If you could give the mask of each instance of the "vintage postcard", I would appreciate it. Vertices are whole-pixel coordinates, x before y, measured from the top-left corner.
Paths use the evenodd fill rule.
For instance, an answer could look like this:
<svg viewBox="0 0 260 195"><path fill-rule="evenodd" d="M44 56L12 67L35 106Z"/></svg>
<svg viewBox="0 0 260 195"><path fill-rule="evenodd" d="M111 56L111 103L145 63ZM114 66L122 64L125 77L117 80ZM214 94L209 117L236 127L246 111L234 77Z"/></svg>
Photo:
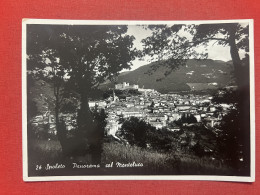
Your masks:
<svg viewBox="0 0 260 195"><path fill-rule="evenodd" d="M22 23L22 50L23 160L23 181L82 180L208 180L253 182L255 178L255 125L253 20L177 21L101 21L24 19Z"/></svg>

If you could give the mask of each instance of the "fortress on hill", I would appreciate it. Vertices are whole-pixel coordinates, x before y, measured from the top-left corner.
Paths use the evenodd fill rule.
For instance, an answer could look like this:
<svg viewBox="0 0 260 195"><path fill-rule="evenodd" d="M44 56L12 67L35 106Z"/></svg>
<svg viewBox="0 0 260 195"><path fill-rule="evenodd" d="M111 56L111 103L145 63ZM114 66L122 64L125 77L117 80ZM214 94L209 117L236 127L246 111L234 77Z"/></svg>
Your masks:
<svg viewBox="0 0 260 195"><path fill-rule="evenodd" d="M122 82L124 83L117 84L115 85L115 89L121 90L132 89L137 89L138 91L139 87L139 86L134 84L132 85L128 84L130 83Z"/></svg>
<svg viewBox="0 0 260 195"><path fill-rule="evenodd" d="M129 83L125 82L118 84L115 85L115 89L120 90L134 89L139 91L140 92L145 93L146 96L146 93L154 92L153 93L156 91L153 89L144 89L144 87L140 88L139 89L139 85L135 84L131 85Z"/></svg>

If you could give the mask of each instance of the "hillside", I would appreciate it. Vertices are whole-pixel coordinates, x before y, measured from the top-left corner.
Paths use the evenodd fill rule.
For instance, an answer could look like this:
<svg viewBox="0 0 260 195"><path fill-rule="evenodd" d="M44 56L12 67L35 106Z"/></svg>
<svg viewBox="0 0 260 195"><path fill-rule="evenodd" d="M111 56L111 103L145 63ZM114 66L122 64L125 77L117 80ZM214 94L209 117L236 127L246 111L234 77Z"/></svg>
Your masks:
<svg viewBox="0 0 260 195"><path fill-rule="evenodd" d="M179 91L201 90L210 89L215 89L228 85L232 80L231 76L233 69L230 62L217 61L211 60L198 61L194 60L189 60L186 66L183 66L176 70L166 77L164 75L166 69L165 67L161 67L155 71L152 75L147 74L150 69L152 64L145 65L133 71L124 72L120 74L118 78L117 83L128 82L131 84L137 84L141 87L148 88L152 88L162 93L174 92ZM53 111L54 107L54 101L52 84L42 80L31 82L30 86L31 86L28 90L28 97L35 102L39 113L44 113L49 110ZM101 85L100 89L105 90L110 88L114 88L114 84L107 82ZM102 91L100 91L95 95L102 98ZM160 82L156 80L161 79ZM96 94L92 94L93 96Z"/></svg>
<svg viewBox="0 0 260 195"><path fill-rule="evenodd" d="M216 89L228 85L232 80L232 76L231 78L233 68L230 62L226 62L218 60L211 60L211 59L200 61L194 60L192 59L187 62L186 66L181 66L166 77L164 75L168 68L162 66L151 74L152 75L147 74L150 69L155 62L141 67L135 70L121 73L118 78L117 83L128 82L131 84L137 84L141 87L148 88L152 88L160 92L164 93L178 91L198 90L209 89ZM101 85L100 89L106 89L114 87L114 84L108 82Z"/></svg>

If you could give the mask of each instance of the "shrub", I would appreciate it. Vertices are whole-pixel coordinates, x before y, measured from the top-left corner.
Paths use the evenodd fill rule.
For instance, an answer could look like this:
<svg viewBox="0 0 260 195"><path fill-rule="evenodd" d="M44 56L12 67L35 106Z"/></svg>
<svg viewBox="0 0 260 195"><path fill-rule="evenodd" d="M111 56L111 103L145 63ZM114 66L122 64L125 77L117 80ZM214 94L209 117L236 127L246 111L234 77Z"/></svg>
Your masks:
<svg viewBox="0 0 260 195"><path fill-rule="evenodd" d="M147 132L150 130L155 131L155 128L148 124L146 122L135 117L131 117L131 118L125 121L122 125L121 131L120 131L119 135L121 136L129 142L129 144L139 146L143 148L145 148L147 143Z"/></svg>

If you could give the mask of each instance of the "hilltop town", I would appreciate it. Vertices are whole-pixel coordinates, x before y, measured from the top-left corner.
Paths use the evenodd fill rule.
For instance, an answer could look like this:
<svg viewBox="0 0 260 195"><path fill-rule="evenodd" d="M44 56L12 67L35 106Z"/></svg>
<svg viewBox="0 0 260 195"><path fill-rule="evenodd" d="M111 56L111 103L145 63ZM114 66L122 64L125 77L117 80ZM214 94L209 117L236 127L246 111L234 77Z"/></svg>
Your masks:
<svg viewBox="0 0 260 195"><path fill-rule="evenodd" d="M131 85L128 83L124 82L121 84L116 84L114 89L121 90L125 90L134 89L139 91L142 95L133 96L129 96L124 99L119 99L113 92L113 96L105 100L88 102L91 109L92 108L105 109L108 116L107 119L107 134L115 136L116 132L119 131L122 124L120 124L120 118L127 119L125 118L135 117L142 119L157 129L167 128L170 131L176 131L180 130L180 127L174 123L183 117L195 116L196 120L191 123L185 123L182 125L196 125L196 123L203 123L207 128L212 129L219 123L223 116L227 114L229 109L234 105L224 104L215 104L211 101L213 96L207 95L195 95L191 94L187 95L173 94L162 94L152 89L145 89L141 88L137 85Z"/></svg>
<svg viewBox="0 0 260 195"><path fill-rule="evenodd" d="M89 105L90 109L104 109L107 115L106 122L107 120L106 134L116 137L116 133L120 130L121 126L120 119L126 119L132 117L136 117L144 121L157 129L167 128L170 131L180 131L180 125L176 122L183 117L184 118L194 117L196 119L191 122L185 122L181 125L188 126L202 124L210 130L214 130L217 125L220 124L222 117L225 116L234 105L230 104L217 104L212 101L212 95L197 95L191 94L183 95L175 93L162 94L153 89L149 89L139 88L137 84L131 85L128 83L124 82L119 84L116 84L113 90L137 90L141 95L128 95L127 97L120 99L113 91L113 95L103 100L89 101ZM48 133L56 135L55 120L54 116L49 111L41 115L36 116L33 120L33 125L37 126L41 124L49 124L50 126ZM73 120L71 114L63 114L63 117L66 123L68 132L75 127L72 126Z"/></svg>

